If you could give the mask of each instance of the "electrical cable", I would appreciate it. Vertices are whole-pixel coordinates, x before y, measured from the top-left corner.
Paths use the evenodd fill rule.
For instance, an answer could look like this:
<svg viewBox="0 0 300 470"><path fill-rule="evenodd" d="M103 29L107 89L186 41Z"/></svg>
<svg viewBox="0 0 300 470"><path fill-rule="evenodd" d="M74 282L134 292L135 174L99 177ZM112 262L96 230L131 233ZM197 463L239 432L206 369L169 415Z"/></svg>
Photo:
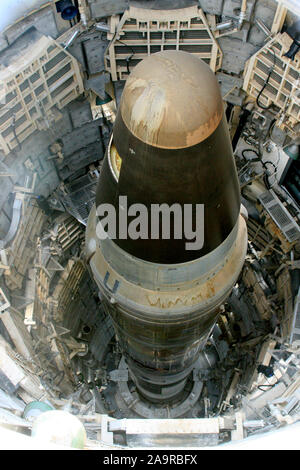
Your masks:
<svg viewBox="0 0 300 470"><path fill-rule="evenodd" d="M266 106L261 103L259 103L259 99L264 90L268 84L270 77L275 67L276 63L276 55L273 49L271 47L270 49L273 54L273 64L270 69L267 77L257 97L256 98L256 105L265 110L266 110L270 109L273 104L272 102L269 106Z"/></svg>
<svg viewBox="0 0 300 470"><path fill-rule="evenodd" d="M268 176L270 176L274 175L277 171L277 167L276 166L273 162L269 161L264 161L266 162L262 162L262 163L264 167L268 164L270 164L274 167L275 171L270 175Z"/></svg>
<svg viewBox="0 0 300 470"><path fill-rule="evenodd" d="M252 152L259 158L261 158L261 156L260 152L251 148L245 148L247 149L243 149L242 152L242 156L245 160L246 159L245 154L247 152Z"/></svg>
<svg viewBox="0 0 300 470"><path fill-rule="evenodd" d="M268 136L272 142L272 135L274 128L275 125L277 121L276 120L275 118L272 122L268 131Z"/></svg>
<svg viewBox="0 0 300 470"><path fill-rule="evenodd" d="M245 160L246 159L245 154L247 152L251 152L253 153L258 157L254 159L249 162L253 162L260 161L260 162L265 169L267 169L266 166L267 164L271 164L274 168L274 172L270 175L267 176L273 176L277 171L277 166L279 161L279 157L277 160L276 164L269 160L267 161L263 161L261 157L262 157L260 151L255 150L251 148L247 148L242 150L242 156Z"/></svg>
<svg viewBox="0 0 300 470"><path fill-rule="evenodd" d="M257 388L262 391L267 391L264 389L265 387L270 389L272 388L280 382L278 381L273 384L268 384L258 385Z"/></svg>
<svg viewBox="0 0 300 470"><path fill-rule="evenodd" d="M266 178L268 181L268 189L270 189L275 186L276 182L277 184L277 179L276 177L278 169L278 165L280 158L280 153L278 147L277 149L278 157L276 163L274 164L273 162L269 161L263 162L266 164L270 163L271 164L272 164L274 168L274 172L270 175L267 175L266 173ZM270 176L274 176L274 182L272 183L269 182L269 177L272 177Z"/></svg>
<svg viewBox="0 0 300 470"><path fill-rule="evenodd" d="M118 39L116 39L116 42L118 42L124 45L125 46L129 47L131 50L133 56L135 54L135 52L131 45L127 44L122 41Z"/></svg>
<svg viewBox="0 0 300 470"><path fill-rule="evenodd" d="M125 43L122 41L118 39L116 39L116 42L118 42L130 48L132 53L130 53L132 54L125 59L126 61L127 71L128 75L130 74L130 70L129 68L130 62L134 55L135 55L135 51L134 50L130 45Z"/></svg>

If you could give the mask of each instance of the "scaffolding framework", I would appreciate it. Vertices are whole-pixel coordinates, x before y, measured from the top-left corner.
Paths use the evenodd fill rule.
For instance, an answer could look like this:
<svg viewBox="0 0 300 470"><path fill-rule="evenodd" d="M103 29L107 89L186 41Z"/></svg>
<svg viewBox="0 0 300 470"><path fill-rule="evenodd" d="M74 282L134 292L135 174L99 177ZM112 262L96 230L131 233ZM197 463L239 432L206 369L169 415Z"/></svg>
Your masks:
<svg viewBox="0 0 300 470"><path fill-rule="evenodd" d="M298 52L293 60L284 56L289 49L293 41L286 32L282 34L278 34L267 43L246 62L243 88L249 96L255 99L259 96L259 101L263 106L267 107L273 104L278 107L276 125L289 133L295 138L300 132L295 129L295 125L300 122L300 98L299 93L300 71L300 52ZM267 84L261 93L261 91L268 79Z"/></svg>
<svg viewBox="0 0 300 470"><path fill-rule="evenodd" d="M10 50L11 46L1 54L1 63L5 64L0 70L0 148L6 155L11 151L19 147L22 142L36 130L43 130L49 128L52 122L62 118L60 110L84 91L82 76L79 64L75 58L70 54L56 41L39 33L32 28L17 40L14 46L15 52Z"/></svg>
<svg viewBox="0 0 300 470"><path fill-rule="evenodd" d="M134 7L130 6L121 17L117 15L111 16L109 20L110 32L107 36L110 42L105 55L106 70L111 73L112 81L125 80L135 65L141 60L153 53L165 50L180 50L189 52L206 61L214 72L220 68L222 59L222 52L212 32L208 21L201 8L195 6L173 10L154 10ZM210 21L214 22L214 17L210 17Z"/></svg>

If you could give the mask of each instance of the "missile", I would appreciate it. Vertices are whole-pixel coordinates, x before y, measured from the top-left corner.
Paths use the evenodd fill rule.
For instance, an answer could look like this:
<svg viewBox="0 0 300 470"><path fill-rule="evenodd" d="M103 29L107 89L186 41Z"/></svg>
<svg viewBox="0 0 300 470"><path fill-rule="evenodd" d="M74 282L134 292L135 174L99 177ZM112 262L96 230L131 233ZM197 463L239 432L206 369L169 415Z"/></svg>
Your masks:
<svg viewBox="0 0 300 470"><path fill-rule="evenodd" d="M128 367L130 376L142 398L153 403L174 403L182 398L185 386L216 322L221 306L228 297L240 274L247 250L247 233L245 217L241 213L240 190L222 99L215 75L204 61L187 52L170 50L152 54L134 67L126 82L98 183L95 205L89 216L86 237L86 255L93 276L100 290L105 311L112 319L117 339Z"/></svg>

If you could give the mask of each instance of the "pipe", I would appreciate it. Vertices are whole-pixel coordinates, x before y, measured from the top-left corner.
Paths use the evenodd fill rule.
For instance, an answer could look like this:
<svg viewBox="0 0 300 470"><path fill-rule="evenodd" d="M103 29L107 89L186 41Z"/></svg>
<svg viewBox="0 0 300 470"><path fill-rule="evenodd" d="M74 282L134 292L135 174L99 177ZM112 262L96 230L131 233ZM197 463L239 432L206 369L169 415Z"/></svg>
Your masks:
<svg viewBox="0 0 300 470"><path fill-rule="evenodd" d="M261 30L264 34L266 34L267 37L271 36L271 32L264 23L260 19L256 19L255 21L257 25Z"/></svg>
<svg viewBox="0 0 300 470"><path fill-rule="evenodd" d="M110 32L110 27L105 23L95 23L95 29L99 31L106 32L106 33Z"/></svg>
<svg viewBox="0 0 300 470"><path fill-rule="evenodd" d="M66 42L64 45L64 49L66 49L71 46L75 39L78 35L80 31L78 28L70 37Z"/></svg>
<svg viewBox="0 0 300 470"><path fill-rule="evenodd" d="M84 29L87 29L88 25L86 10L86 7L85 0L78 0L78 8L80 15L81 22Z"/></svg>
<svg viewBox="0 0 300 470"><path fill-rule="evenodd" d="M222 31L229 28L233 25L233 21L231 20L229 21L217 24L215 28L214 27L214 31Z"/></svg>
<svg viewBox="0 0 300 470"><path fill-rule="evenodd" d="M238 30L240 30L241 29L246 16L247 4L247 0L242 0L242 3L240 12L238 22Z"/></svg>

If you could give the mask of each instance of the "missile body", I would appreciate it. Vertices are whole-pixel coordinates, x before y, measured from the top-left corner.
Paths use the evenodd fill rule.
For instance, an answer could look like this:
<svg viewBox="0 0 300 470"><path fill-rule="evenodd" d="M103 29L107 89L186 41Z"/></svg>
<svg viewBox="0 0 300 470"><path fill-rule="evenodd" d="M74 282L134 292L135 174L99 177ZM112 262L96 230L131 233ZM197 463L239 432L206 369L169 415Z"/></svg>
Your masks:
<svg viewBox="0 0 300 470"><path fill-rule="evenodd" d="M239 184L218 84L209 66L193 55L180 51L164 51L152 55L138 64L127 79L97 188L96 205L89 217L86 240L86 251L92 272L102 294L104 308L112 318L117 338L126 360L131 378L135 383L141 396L152 402L165 403L180 400L187 380L215 324L221 304L226 300L238 278L245 258L247 243L246 223L240 212ZM102 239L97 238L97 225L104 222L95 208L113 206L116 212L116 225L115 236ZM136 218L136 204L145 208L145 213L138 221L143 228L136 237L128 237L127 229ZM153 217L153 206L156 210L164 204L169 211L161 211L158 230ZM168 214L169 232L164 232L162 218ZM179 225L174 219L180 212L182 216ZM200 240L192 242L191 234Z"/></svg>

